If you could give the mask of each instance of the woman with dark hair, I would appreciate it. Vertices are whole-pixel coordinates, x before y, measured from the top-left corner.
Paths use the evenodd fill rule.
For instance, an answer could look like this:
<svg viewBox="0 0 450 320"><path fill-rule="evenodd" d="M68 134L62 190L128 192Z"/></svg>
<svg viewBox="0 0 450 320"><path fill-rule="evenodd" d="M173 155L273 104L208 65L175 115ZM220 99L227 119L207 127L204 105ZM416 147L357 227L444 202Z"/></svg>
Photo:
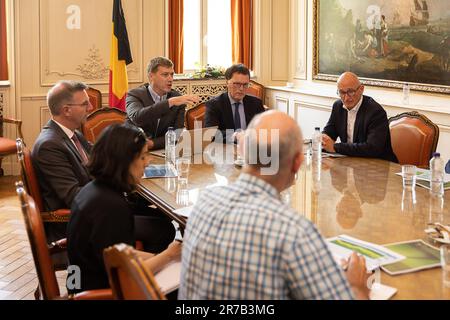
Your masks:
<svg viewBox="0 0 450 320"><path fill-rule="evenodd" d="M105 129L93 148L88 166L89 171L94 180L83 187L74 199L71 209L71 216L67 230L68 252L69 260L71 265L77 265L81 271L81 288L71 288L68 282L68 290L72 293L87 290L105 288L109 287L108 279L103 260L103 250L113 244L124 243L134 246L136 238L141 240L135 226L142 229L142 225L147 225L146 241L154 242L153 247L160 247L162 251L174 238L174 228L168 220L155 216L145 216L136 218L135 202L129 200L130 195L142 176L145 168L148 163L147 156L148 149L146 136L140 128L122 125L113 125ZM155 273L162 269L168 262L180 259L181 244L176 241L169 245L167 249L156 255L144 252L138 252L145 260L149 268ZM170 241L161 242L169 232Z"/></svg>

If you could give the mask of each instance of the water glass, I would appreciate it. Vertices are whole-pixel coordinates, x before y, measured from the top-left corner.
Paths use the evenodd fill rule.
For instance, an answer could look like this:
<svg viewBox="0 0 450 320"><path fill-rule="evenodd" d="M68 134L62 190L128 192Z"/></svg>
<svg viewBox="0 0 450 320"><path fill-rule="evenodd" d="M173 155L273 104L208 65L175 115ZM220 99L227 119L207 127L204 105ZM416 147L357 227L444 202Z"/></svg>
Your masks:
<svg viewBox="0 0 450 320"><path fill-rule="evenodd" d="M412 165L403 165L402 168L402 172L403 188L410 188L414 189L415 188L416 180L416 174L417 170L416 166Z"/></svg>
<svg viewBox="0 0 450 320"><path fill-rule="evenodd" d="M186 183L187 185L189 172L191 162L190 158L184 157L182 158L178 158L176 161L176 168L178 175L178 182Z"/></svg>
<svg viewBox="0 0 450 320"><path fill-rule="evenodd" d="M179 179L178 181L176 197L176 202L178 205L185 206L189 206L190 203L189 198L189 192L187 182L187 178L186 180L182 179L181 180Z"/></svg>
<svg viewBox="0 0 450 320"><path fill-rule="evenodd" d="M405 105L409 105L410 99L410 87L408 83L405 83L403 86L403 104Z"/></svg>
<svg viewBox="0 0 450 320"><path fill-rule="evenodd" d="M442 245L440 249L441 257L442 275L443 283L444 287L449 288L450 288L450 245Z"/></svg>

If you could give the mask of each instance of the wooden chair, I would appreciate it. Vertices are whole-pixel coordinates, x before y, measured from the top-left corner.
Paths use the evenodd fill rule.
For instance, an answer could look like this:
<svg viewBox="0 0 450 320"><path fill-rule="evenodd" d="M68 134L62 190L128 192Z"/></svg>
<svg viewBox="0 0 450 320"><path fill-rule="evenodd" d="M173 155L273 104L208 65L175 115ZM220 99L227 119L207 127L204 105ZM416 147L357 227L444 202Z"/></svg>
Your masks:
<svg viewBox="0 0 450 320"><path fill-rule="evenodd" d="M119 123L124 123L126 118L126 113L116 108L105 107L97 110L93 112L88 115L85 123L83 124L82 129L85 138L92 143L94 143L105 128L112 124Z"/></svg>
<svg viewBox="0 0 450 320"><path fill-rule="evenodd" d="M34 261L39 283L39 288L42 294L43 300L57 300L62 299L85 300L97 300L112 299L112 293L110 289L95 290L87 291L78 294L67 296L61 296L54 269L51 259L51 254L60 252L66 250L66 243L65 239L52 244L49 248L47 241L40 213L32 197L28 195L24 188L23 183L20 181L16 183L16 191L18 195L21 207ZM36 299L39 299L39 294L35 294Z"/></svg>
<svg viewBox="0 0 450 320"><path fill-rule="evenodd" d="M250 86L247 90L247 94L250 95L254 96L260 99L263 103L264 106L265 94L265 87L261 84L253 80L250 81Z"/></svg>
<svg viewBox="0 0 450 320"><path fill-rule="evenodd" d="M186 129L189 130L195 129L201 122L201 127L204 127L205 121L206 104L204 102L186 111L186 120L185 118L186 125Z"/></svg>
<svg viewBox="0 0 450 320"><path fill-rule="evenodd" d="M86 90L87 93L89 97L90 102L93 108L93 109L91 112L91 113L97 110L102 108L102 94L99 90L92 87L88 87Z"/></svg>
<svg viewBox="0 0 450 320"><path fill-rule="evenodd" d="M429 164L429 161L436 150L439 137L439 127L425 116L415 111L411 112L405 112L390 118L389 123L391 138L392 148L398 159L400 164L411 164L423 168L428 168Z"/></svg>
<svg viewBox="0 0 450 320"><path fill-rule="evenodd" d="M161 292L157 283L151 271L143 265L142 261L135 253L132 247L125 244L118 244L104 249L104 261L108 274L110 284L114 298L118 300L166 300L165 295Z"/></svg>
<svg viewBox="0 0 450 320"><path fill-rule="evenodd" d="M17 138L16 143L17 154L20 165L22 181L24 181L24 184L27 191L33 198L44 222L68 222L70 215L70 209L60 209L55 211L45 212L44 209L43 201L39 185L33 165L30 151L24 144L22 138Z"/></svg>
<svg viewBox="0 0 450 320"><path fill-rule="evenodd" d="M15 140L0 136L0 176L3 176L4 172L1 166L2 158L6 156L15 154L17 152ZM22 122L21 120L11 119L13 118L0 117L0 135L3 131L3 123L14 124L16 127L16 136L23 139L23 136L21 128Z"/></svg>

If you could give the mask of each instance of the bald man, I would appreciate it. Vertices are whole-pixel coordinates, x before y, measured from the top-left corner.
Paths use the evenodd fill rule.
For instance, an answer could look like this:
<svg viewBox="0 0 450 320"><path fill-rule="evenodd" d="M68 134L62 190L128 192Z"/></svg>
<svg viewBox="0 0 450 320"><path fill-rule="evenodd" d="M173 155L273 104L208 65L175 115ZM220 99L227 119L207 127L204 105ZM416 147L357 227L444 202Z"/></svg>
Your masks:
<svg viewBox="0 0 450 320"><path fill-rule="evenodd" d="M291 186L303 161L302 142L302 134L296 122L286 114L278 111L269 111L255 116L245 133L245 150L266 150L271 155L269 161L253 154L246 153L246 163L239 178L232 185L210 188L202 192L188 220L183 242L181 284L179 291L179 299L238 300L242 299L261 300L296 299L336 299L367 298L367 276L364 259L355 254L349 259L349 270L345 274L334 260L324 240L313 224L280 200L280 192ZM269 167L278 169L274 172L270 172ZM259 137L269 137L263 140Z"/></svg>
<svg viewBox="0 0 450 320"><path fill-rule="evenodd" d="M359 157L378 158L394 162L398 162L391 145L391 140L388 121L386 113L382 106L370 97L363 95L364 91L364 87L356 75L350 72L345 72L339 78L337 84L337 93L340 98L333 105L332 112L329 120L323 131L322 139L323 147L327 152L335 152L350 156ZM340 138L340 143L335 143L338 137Z"/></svg>

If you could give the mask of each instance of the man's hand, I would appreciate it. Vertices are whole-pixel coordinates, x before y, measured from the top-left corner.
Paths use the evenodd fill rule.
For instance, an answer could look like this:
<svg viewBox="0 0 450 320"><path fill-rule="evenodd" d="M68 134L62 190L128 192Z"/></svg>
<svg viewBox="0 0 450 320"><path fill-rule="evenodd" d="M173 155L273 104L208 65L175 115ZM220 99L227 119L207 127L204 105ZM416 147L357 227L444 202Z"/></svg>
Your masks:
<svg viewBox="0 0 450 320"><path fill-rule="evenodd" d="M168 98L169 107L182 105L185 104L195 105L199 103L200 100L199 100L198 96L194 95L184 95L182 96L173 97L169 99Z"/></svg>
<svg viewBox="0 0 450 320"><path fill-rule="evenodd" d="M322 134L322 145L323 149L324 149L328 152L336 153L334 152L336 152L334 148L335 141L332 139L326 134Z"/></svg>
<svg viewBox="0 0 450 320"><path fill-rule="evenodd" d="M149 151L150 150L152 150L154 146L154 141L150 139L147 139L147 143Z"/></svg>
<svg viewBox="0 0 450 320"><path fill-rule="evenodd" d="M170 256L171 260L177 261L181 260L182 243L179 241L176 240L172 242L165 251L167 251L167 254Z"/></svg>
<svg viewBox="0 0 450 320"><path fill-rule="evenodd" d="M356 298L361 300L370 298L369 297L368 280L370 275L367 272L365 258L361 256L354 252L347 261L343 263L346 268L346 276Z"/></svg>

